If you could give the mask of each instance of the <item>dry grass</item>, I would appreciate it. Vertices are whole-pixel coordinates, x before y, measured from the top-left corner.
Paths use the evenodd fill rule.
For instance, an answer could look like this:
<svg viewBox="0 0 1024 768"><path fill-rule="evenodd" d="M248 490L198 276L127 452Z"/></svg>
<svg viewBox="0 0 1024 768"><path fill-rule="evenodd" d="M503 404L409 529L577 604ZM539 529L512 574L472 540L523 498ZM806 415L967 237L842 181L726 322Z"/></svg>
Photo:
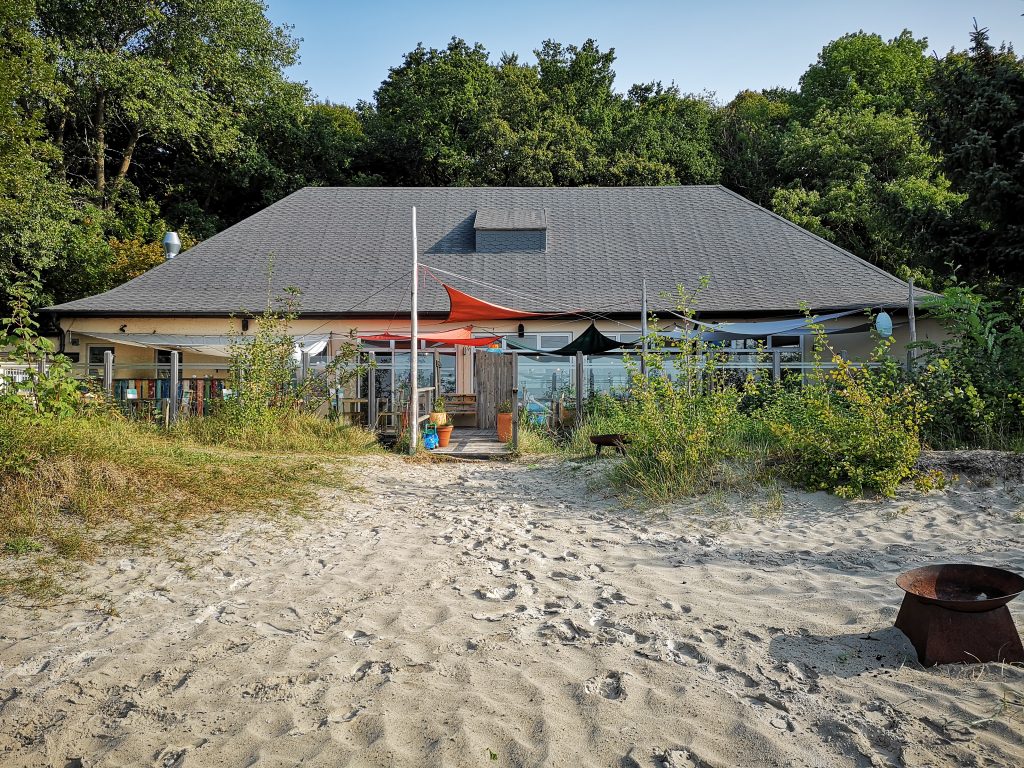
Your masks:
<svg viewBox="0 0 1024 768"><path fill-rule="evenodd" d="M107 416L40 421L32 424L0 415L0 449L19 454L0 467L0 595L14 593L42 603L60 593L59 584L74 566L120 547L146 548L173 542L175 536L195 528L219 523L235 514L277 515L301 510L313 499L308 487L330 460L367 449L372 440L363 431L334 428L319 444L306 430L301 443L306 452L254 451L200 444L187 434L164 434L156 429Z"/></svg>

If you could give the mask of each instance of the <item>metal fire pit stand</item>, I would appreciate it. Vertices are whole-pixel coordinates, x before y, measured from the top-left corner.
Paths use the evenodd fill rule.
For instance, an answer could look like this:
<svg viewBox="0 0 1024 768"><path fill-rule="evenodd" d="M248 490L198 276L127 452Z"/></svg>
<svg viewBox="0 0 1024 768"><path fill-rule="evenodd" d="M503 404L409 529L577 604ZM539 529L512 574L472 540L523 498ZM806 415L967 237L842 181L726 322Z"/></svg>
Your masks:
<svg viewBox="0 0 1024 768"><path fill-rule="evenodd" d="M917 651L920 663L927 667L938 664L957 663L1009 662L1024 662L1024 647L1009 611L1005 605L984 612L963 612L924 602L913 594L906 593L895 624L910 640Z"/></svg>
<svg viewBox="0 0 1024 768"><path fill-rule="evenodd" d="M895 581L905 594L895 625L909 638L917 651L919 660L925 666L952 663L1024 662L1024 647L1006 604L1024 591L1024 576L999 568L973 564L954 563L924 566L901 574Z"/></svg>

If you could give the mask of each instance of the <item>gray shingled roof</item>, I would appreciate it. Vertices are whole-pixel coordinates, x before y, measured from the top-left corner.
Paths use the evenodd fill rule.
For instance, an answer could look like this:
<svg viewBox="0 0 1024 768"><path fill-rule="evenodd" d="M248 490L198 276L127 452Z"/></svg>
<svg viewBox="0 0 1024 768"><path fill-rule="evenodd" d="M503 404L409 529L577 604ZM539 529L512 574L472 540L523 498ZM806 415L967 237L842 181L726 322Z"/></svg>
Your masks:
<svg viewBox="0 0 1024 768"><path fill-rule="evenodd" d="M793 312L805 301L813 310L906 305L907 289L902 281L720 186L631 188L304 188L185 252L174 259L109 292L53 307L60 315L211 315L261 311L266 306L268 261L273 258L273 293L295 286L301 290L301 312L312 315L390 315L408 309L411 266L411 207L417 206L421 264L470 278L458 279L436 270L435 274L460 289L490 301L527 310L550 311L585 309L603 313L638 312L641 278L647 277L650 296L696 286L704 275L711 279L698 304L702 312L718 314ZM474 223L478 210L492 220L498 211L545 211L547 252L476 253ZM447 312L448 300L439 283L427 277L422 283L420 309L427 313Z"/></svg>

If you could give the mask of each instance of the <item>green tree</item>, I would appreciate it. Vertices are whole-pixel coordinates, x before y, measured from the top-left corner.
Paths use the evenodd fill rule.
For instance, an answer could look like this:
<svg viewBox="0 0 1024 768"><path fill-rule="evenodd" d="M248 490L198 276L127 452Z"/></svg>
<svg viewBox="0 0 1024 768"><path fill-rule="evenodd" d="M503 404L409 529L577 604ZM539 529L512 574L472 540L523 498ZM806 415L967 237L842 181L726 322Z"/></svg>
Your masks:
<svg viewBox="0 0 1024 768"><path fill-rule="evenodd" d="M870 109L901 114L917 110L933 63L926 53L927 39L915 39L910 30L905 30L898 36L886 42L880 35L860 32L845 35L825 46L812 66L802 75L797 103L808 117L821 109Z"/></svg>
<svg viewBox="0 0 1024 768"><path fill-rule="evenodd" d="M631 86L625 100L615 106L619 113L613 131L613 163L621 163L624 157L633 157L634 161L664 171L646 176L637 175L623 179L624 184L661 184L666 183L707 184L720 182L722 170L721 160L715 150L713 135L716 110L709 97L683 96L676 86L663 87L660 82Z"/></svg>
<svg viewBox="0 0 1024 768"><path fill-rule="evenodd" d="M738 177L758 190L763 168L777 185L771 193L771 207L780 214L867 259L897 273L916 275L924 283L942 284L949 232L959 226L962 197L952 190L931 147L922 137L918 109L933 64L924 54L926 43L906 31L890 41L860 31L829 43L801 79L801 89L786 101L792 106L791 118L782 132L772 131L771 105L748 98L744 107L754 106L757 121L732 136L731 147L753 172ZM743 152L760 147L753 137L765 138L769 161L755 163Z"/></svg>
<svg viewBox="0 0 1024 768"><path fill-rule="evenodd" d="M34 8L31 0L10 0L0 5L0 37L4 42L0 47L0 315L9 312L11 291L21 275L41 272L56 261L68 232L72 213L66 186L52 178L51 166L59 160L59 152L44 141L43 115L48 101L56 97L57 89L44 46L31 30Z"/></svg>
<svg viewBox="0 0 1024 768"><path fill-rule="evenodd" d="M498 115L498 92L496 72L481 44L470 46L461 39L453 38L445 49L425 48L421 45L406 55L402 64L390 70L388 77L376 92L374 104L362 102L359 107L370 146L373 168L386 182L401 185L466 185L484 183L485 174L480 162L495 135Z"/></svg>
<svg viewBox="0 0 1024 768"><path fill-rule="evenodd" d="M938 162L918 133L914 116L864 110L821 111L806 125L794 125L783 138L779 168L794 181L774 192L772 209L804 227L888 269L900 272L911 266L935 266L927 260L928 236L937 220L953 216L960 198L949 189L948 181L939 173Z"/></svg>
<svg viewBox="0 0 1024 768"><path fill-rule="evenodd" d="M355 111L347 106L314 102L308 89L302 84L282 82L245 120L234 150L212 157L186 146L180 146L172 153L153 151L145 156L147 167L157 166L166 180L163 209L167 218L178 223L178 227L198 237L205 238L305 186L340 186L359 182L361 178L355 166L362 153L365 140L362 125Z"/></svg>
<svg viewBox="0 0 1024 768"><path fill-rule="evenodd" d="M783 137L792 119L794 92L778 89L759 92L743 91L715 115L715 147L722 166L722 184L763 206L770 206L775 189L782 183L779 161Z"/></svg>
<svg viewBox="0 0 1024 768"><path fill-rule="evenodd" d="M118 186L127 178L140 141L166 145L175 140L215 153L229 150L236 145L243 116L263 98L269 84L281 78L280 68L295 62L297 45L285 29L273 26L264 15L264 6L257 0L127 0L113 4L99 0L39 0L36 23L43 40L54 50L60 80L67 94L55 104L52 118L55 142L64 147L69 173L90 177L98 200L104 204L108 196L108 164L113 159L113 185Z"/></svg>
<svg viewBox="0 0 1024 768"><path fill-rule="evenodd" d="M988 30L976 26L971 36L972 44L969 51L952 51L939 61L929 82L930 92L926 113L927 134L935 150L942 153L942 168L957 189L966 194L965 220L953 237L953 259L963 266L971 279L1000 291L1024 286L1024 113L1024 58L1018 57L1010 46L994 47L989 41Z"/></svg>

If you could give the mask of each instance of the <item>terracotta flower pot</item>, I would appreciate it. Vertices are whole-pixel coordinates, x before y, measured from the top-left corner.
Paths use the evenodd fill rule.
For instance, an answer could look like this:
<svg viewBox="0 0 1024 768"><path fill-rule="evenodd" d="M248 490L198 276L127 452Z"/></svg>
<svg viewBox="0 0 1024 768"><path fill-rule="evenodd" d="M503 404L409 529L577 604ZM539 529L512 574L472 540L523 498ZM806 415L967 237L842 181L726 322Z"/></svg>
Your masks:
<svg viewBox="0 0 1024 768"><path fill-rule="evenodd" d="M509 442L512 438L512 413L497 413L497 428L498 438L500 442Z"/></svg>
<svg viewBox="0 0 1024 768"><path fill-rule="evenodd" d="M448 447L453 429L453 425L446 425L437 427L438 442L440 448Z"/></svg>

